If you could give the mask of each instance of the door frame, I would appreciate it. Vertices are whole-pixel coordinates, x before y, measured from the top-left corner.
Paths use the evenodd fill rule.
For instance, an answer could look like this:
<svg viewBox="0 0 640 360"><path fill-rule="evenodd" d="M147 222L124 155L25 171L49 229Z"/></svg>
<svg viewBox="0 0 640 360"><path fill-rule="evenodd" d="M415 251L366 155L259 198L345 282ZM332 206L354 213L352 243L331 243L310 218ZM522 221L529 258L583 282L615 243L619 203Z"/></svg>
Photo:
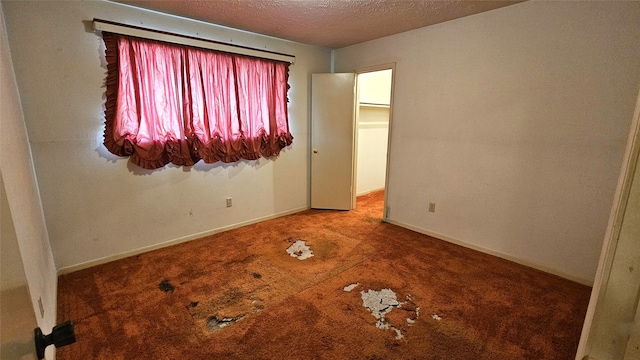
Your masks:
<svg viewBox="0 0 640 360"><path fill-rule="evenodd" d="M589 355L593 346L592 331L598 324L595 318L598 306L604 299L612 268L624 217L633 179L636 171L640 171L636 166L640 152L640 94L639 92L631 124L621 170L606 231L589 303L576 355L576 360L591 359Z"/></svg>
<svg viewBox="0 0 640 360"><path fill-rule="evenodd" d="M353 186L356 186L357 182L357 156L358 140L359 100L359 75L365 73L387 70L392 70L391 81L391 89L389 108L389 117L387 141L387 149L385 169L384 203L383 208L383 221L387 221L388 217L388 210L387 205L389 182L390 161L391 147L391 141L393 117L396 68L396 62L382 64L364 67L356 69L356 102L354 106L356 110L354 122L354 133L353 174L354 174L352 182ZM357 188L353 192L353 208L355 208Z"/></svg>

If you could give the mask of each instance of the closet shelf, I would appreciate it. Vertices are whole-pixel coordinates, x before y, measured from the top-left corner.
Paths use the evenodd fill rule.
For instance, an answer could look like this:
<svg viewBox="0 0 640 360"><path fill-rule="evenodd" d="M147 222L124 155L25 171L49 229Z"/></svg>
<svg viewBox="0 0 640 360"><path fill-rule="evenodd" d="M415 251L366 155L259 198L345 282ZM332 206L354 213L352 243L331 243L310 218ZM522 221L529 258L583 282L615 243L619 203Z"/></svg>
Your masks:
<svg viewBox="0 0 640 360"><path fill-rule="evenodd" d="M388 108L391 106L388 104L368 103L359 103L360 108L361 107L376 108Z"/></svg>

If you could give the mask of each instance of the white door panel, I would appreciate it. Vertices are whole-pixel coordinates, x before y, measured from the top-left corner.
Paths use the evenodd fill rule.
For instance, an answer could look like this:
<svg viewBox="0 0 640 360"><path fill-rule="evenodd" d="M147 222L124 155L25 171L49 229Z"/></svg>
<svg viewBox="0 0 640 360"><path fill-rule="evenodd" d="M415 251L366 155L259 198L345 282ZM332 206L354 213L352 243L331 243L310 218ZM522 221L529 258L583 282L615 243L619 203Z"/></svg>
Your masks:
<svg viewBox="0 0 640 360"><path fill-rule="evenodd" d="M312 128L311 138L312 142L311 167L311 207L321 209L349 210L354 208L352 191L354 175L353 158L354 154L355 81L357 76L352 73L340 73L338 74L312 74Z"/></svg>

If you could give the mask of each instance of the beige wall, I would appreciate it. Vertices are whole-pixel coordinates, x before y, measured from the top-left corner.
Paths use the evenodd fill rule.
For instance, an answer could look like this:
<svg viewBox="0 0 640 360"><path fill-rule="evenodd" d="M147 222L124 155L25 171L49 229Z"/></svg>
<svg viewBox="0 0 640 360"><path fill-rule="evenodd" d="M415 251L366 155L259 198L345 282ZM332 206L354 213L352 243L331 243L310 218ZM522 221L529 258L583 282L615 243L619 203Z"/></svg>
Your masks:
<svg viewBox="0 0 640 360"><path fill-rule="evenodd" d="M20 90L54 256L59 269L69 270L174 242L198 237L223 228L307 208L309 195L309 155L308 146L310 73L330 70L330 53L328 49L304 45L102 1L20 1L5 3L9 40L12 47L17 80ZM290 126L295 142L275 160L244 161L233 164L197 165L191 168L168 166L156 171L144 171L108 153L102 145L105 66L101 38L89 29L89 20L97 18L170 31L236 44L296 55L296 63L291 66L289 95ZM225 197L233 197L233 207L225 208Z"/></svg>
<svg viewBox="0 0 640 360"><path fill-rule="evenodd" d="M0 173L1 180L0 203L0 261L1 265L0 294L0 354L3 359L35 359L33 340L33 329L39 325L45 333L49 333L56 321L56 306L57 276L48 237L31 156L30 147L13 70L11 55L6 36L3 2L0 6ZM50 347L47 351L47 359L55 359L54 349ZM44 315L40 314L38 299L42 300Z"/></svg>
<svg viewBox="0 0 640 360"><path fill-rule="evenodd" d="M334 55L336 72L346 72L381 64L396 63L388 193L389 219L393 222L445 239L506 257L586 283L593 282L640 80L640 2L541 2L531 1L336 50ZM429 201L437 204L435 213L428 213Z"/></svg>

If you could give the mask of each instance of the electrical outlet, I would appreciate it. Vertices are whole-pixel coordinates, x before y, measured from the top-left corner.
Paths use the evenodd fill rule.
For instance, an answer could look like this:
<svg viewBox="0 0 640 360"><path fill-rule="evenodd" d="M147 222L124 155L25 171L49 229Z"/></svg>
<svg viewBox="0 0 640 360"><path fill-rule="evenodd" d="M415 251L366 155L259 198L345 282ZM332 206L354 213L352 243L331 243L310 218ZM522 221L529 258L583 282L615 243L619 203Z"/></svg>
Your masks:
<svg viewBox="0 0 640 360"><path fill-rule="evenodd" d="M44 317L45 312L44 307L40 296L38 299L38 304L40 312L41 318L45 318Z"/></svg>
<svg viewBox="0 0 640 360"><path fill-rule="evenodd" d="M226 200L226 207L232 207L232 199L231 197L227 197Z"/></svg>
<svg viewBox="0 0 640 360"><path fill-rule="evenodd" d="M436 203L430 202L429 205L428 211L431 212L435 212Z"/></svg>

